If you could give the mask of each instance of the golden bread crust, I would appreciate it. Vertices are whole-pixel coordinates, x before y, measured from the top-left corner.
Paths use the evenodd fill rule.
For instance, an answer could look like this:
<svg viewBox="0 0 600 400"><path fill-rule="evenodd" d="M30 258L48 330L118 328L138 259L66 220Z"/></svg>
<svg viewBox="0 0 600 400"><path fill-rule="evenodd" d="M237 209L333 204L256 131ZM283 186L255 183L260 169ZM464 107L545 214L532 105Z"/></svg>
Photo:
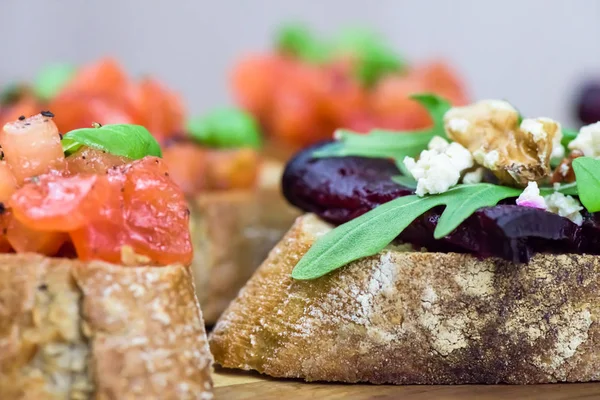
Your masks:
<svg viewBox="0 0 600 400"><path fill-rule="evenodd" d="M215 361L224 367L254 370L276 377L302 378L308 381L328 381L409 384L507 383L516 384L593 381L600 379L600 302L597 297L600 286L600 256L538 254L526 265L515 265L500 259L479 260L466 254L402 252L392 246L375 256L359 260L325 277L310 281L294 281L289 277L292 269L318 236L331 228L311 214L299 218L221 317L209 339Z"/></svg>
<svg viewBox="0 0 600 400"><path fill-rule="evenodd" d="M262 188L255 191L229 191L204 193L191 200L192 238L195 248L195 256L192 265L198 296L206 324L213 325L221 314L272 249L283 236L299 212L287 204L277 189Z"/></svg>
<svg viewBox="0 0 600 400"><path fill-rule="evenodd" d="M75 260L42 257L38 255L0 255L0 398L20 400L39 399L212 399L212 384L209 371L212 362L189 268L178 265L163 267L125 267L99 262L86 263Z"/></svg>

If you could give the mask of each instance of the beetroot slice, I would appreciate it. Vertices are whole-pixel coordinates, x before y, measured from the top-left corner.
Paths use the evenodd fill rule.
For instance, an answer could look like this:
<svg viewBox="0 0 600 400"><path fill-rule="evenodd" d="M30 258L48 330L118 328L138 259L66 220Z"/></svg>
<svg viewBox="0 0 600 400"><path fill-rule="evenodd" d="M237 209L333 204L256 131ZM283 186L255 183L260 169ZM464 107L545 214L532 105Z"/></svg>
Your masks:
<svg viewBox="0 0 600 400"><path fill-rule="evenodd" d="M502 204L492 207L482 208L462 223L454 232L439 240L434 239L433 233L444 207L437 207L418 218L399 235L399 240L413 244L417 248L424 247L431 251L470 253L480 257L500 257L513 262L527 262L536 252L563 253L583 253L600 254L600 218L585 213L584 224L580 227L563 217L538 209L507 204ZM359 216L380 205L398 197L413 194L412 190L392 181L391 177L400 173L391 160L356 157L313 158L312 153L323 144L302 151L288 163L282 179L283 193L289 202L305 211L315 213L324 219L335 224L341 224Z"/></svg>

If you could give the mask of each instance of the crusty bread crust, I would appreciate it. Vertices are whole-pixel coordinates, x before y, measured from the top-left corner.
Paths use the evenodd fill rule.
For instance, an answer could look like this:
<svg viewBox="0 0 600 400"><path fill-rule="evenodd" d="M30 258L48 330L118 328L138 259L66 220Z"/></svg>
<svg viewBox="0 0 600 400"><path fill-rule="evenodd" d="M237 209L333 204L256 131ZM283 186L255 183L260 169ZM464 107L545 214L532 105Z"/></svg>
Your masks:
<svg viewBox="0 0 600 400"><path fill-rule="evenodd" d="M499 259L479 260L467 254L403 252L391 247L377 255L360 260L325 277L311 281L292 281L289 273L317 237L331 228L310 214L299 219L221 317L209 339L216 362L224 367L258 371L276 377L302 378L309 381L327 381L411 384L505 383L518 384L594 381L600 379L600 299L600 256L538 254L526 265L515 265Z"/></svg>
<svg viewBox="0 0 600 400"><path fill-rule="evenodd" d="M299 213L284 200L278 189L264 187L258 190L213 192L204 193L191 200L191 229L195 252L192 268L197 289L197 293L206 323L210 325L214 324L230 302L267 256L269 252L283 236Z"/></svg>
<svg viewBox="0 0 600 400"><path fill-rule="evenodd" d="M163 267L125 267L99 262L84 263L76 260L43 257L38 255L6 255L0 255L0 399L23 400L52 399L96 400L122 399L212 399L212 385L210 370L212 362L189 268L178 265Z"/></svg>

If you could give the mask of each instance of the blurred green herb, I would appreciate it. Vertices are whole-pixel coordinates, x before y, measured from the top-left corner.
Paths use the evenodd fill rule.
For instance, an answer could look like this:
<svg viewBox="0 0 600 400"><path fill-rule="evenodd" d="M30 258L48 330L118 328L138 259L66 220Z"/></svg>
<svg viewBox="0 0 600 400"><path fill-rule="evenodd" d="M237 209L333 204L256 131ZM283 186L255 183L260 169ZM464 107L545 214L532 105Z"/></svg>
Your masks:
<svg viewBox="0 0 600 400"><path fill-rule="evenodd" d="M220 148L239 148L244 147L259 148L262 143L259 125L255 119L248 113L242 110L234 108L222 108L214 111L205 116L193 118L188 122L187 127L190 134L194 139L200 143L209 147Z"/></svg>

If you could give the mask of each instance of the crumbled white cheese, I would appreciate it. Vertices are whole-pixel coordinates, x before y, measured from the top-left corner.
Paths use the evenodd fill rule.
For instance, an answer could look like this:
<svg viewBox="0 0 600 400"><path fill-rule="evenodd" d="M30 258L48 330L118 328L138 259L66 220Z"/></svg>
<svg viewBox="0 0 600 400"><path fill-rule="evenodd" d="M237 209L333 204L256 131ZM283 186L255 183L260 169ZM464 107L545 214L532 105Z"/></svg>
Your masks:
<svg viewBox="0 0 600 400"><path fill-rule="evenodd" d="M546 202L544 198L540 195L540 191L538 186L536 182L528 182L528 185L517 199L516 204L520 206L536 208L546 210L547 208Z"/></svg>
<svg viewBox="0 0 600 400"><path fill-rule="evenodd" d="M500 156L499 152L497 150L493 150L489 152L485 153L482 149L478 149L473 153L473 157L477 164L481 165L491 170L495 170L497 166Z"/></svg>
<svg viewBox="0 0 600 400"><path fill-rule="evenodd" d="M419 196L446 192L451 187L457 184L463 171L473 166L473 160L469 151L458 143L454 142L442 148L440 141L436 140L433 144L430 142L430 150L424 150L420 155L418 161L410 157L404 158L404 164L413 177L417 180L417 187L415 193Z"/></svg>
<svg viewBox="0 0 600 400"><path fill-rule="evenodd" d="M470 123L469 121L463 118L453 118L448 121L448 127L452 130L461 133L466 133L469 127Z"/></svg>
<svg viewBox="0 0 600 400"><path fill-rule="evenodd" d="M556 192L544 198L547 206L547 210L551 212L567 218L576 224L581 225L583 221L583 218L580 212L583 208L578 200L577 200L571 196L566 196L560 192Z"/></svg>
<svg viewBox="0 0 600 400"><path fill-rule="evenodd" d="M428 149L430 150L434 150L440 152L442 152L448 148L449 144L449 142L442 137L438 136L434 136L430 141L428 144Z"/></svg>
<svg viewBox="0 0 600 400"><path fill-rule="evenodd" d="M482 180L485 169L480 167L473 171L465 174L462 180L462 183L467 184L473 184L480 183Z"/></svg>
<svg viewBox="0 0 600 400"><path fill-rule="evenodd" d="M568 164L562 163L559 167L559 172L561 176L566 177L568 174L571 168Z"/></svg>
<svg viewBox="0 0 600 400"><path fill-rule="evenodd" d="M575 139L569 143L568 147L572 150L578 150L588 157L600 157L600 122L599 122L585 126L580 129L579 133Z"/></svg>

